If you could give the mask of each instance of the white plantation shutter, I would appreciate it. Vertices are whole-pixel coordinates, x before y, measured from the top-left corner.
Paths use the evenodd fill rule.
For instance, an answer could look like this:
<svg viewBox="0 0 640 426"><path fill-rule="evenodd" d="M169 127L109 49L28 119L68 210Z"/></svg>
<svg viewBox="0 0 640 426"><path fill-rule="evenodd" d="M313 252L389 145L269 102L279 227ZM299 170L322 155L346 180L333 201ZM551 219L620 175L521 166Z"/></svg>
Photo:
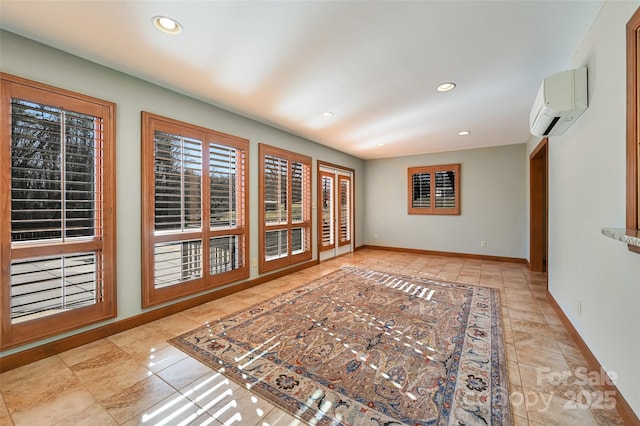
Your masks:
<svg viewBox="0 0 640 426"><path fill-rule="evenodd" d="M210 239L210 275L221 274L246 267L245 250L245 236L244 232L246 209L245 203L246 191L246 180L245 169L246 163L245 150L217 143L209 143L210 214L210 222L211 232L216 236Z"/></svg>
<svg viewBox="0 0 640 426"><path fill-rule="evenodd" d="M155 228L157 232L166 231L184 231L188 229L198 229L202 228L201 211L202 190L201 186L202 168L202 141L163 132L156 132L154 160L155 164Z"/></svg>
<svg viewBox="0 0 640 426"><path fill-rule="evenodd" d="M329 173L320 171L321 187L321 198L322 216L321 220L322 234L321 248L333 248L335 243L335 229L334 194L335 190L334 175Z"/></svg>
<svg viewBox="0 0 640 426"><path fill-rule="evenodd" d="M431 172L417 172L412 174L412 208L431 208Z"/></svg>
<svg viewBox="0 0 640 426"><path fill-rule="evenodd" d="M49 336L114 316L115 262L115 178L115 149L112 118L115 106L110 103L15 77L2 74L2 120L10 125L3 127L0 157L1 204L7 207L1 218L1 253L2 312L6 326L2 333L2 346Z"/></svg>
<svg viewBox="0 0 640 426"><path fill-rule="evenodd" d="M281 258L286 258L288 255L288 229L281 229L283 230L266 231L265 236L265 257L267 261L269 261Z"/></svg>
<svg viewBox="0 0 640 426"><path fill-rule="evenodd" d="M209 147L210 211L210 228L222 228L233 227L242 222L242 217L244 206L238 204L238 198L242 199L244 194L244 158L242 152L232 147L211 143Z"/></svg>
<svg viewBox="0 0 640 426"><path fill-rule="evenodd" d="M413 167L408 169L408 214L429 214L460 215L460 164L453 164L451 165Z"/></svg>
<svg viewBox="0 0 640 426"><path fill-rule="evenodd" d="M275 156L268 155L264 157L264 208L265 222L271 224L278 224L287 223L288 219L288 180L289 164L287 159L275 157Z"/></svg>
<svg viewBox="0 0 640 426"><path fill-rule="evenodd" d="M450 171L439 171L435 172L436 179L435 180L436 183L435 188L436 193L435 200L435 205L436 209L442 208L447 209L455 208L456 196L455 181L457 180L456 171L452 170Z"/></svg>
<svg viewBox="0 0 640 426"><path fill-rule="evenodd" d="M53 244L100 237L101 231L103 207L100 196L96 197L96 188L101 192L102 154L102 119L56 107L14 98L11 103L12 136L11 143L11 241L15 246L22 243ZM100 302L102 293L101 262L96 261L100 251L62 256L35 257L13 260L11 264L11 318L14 323L41 317Z"/></svg>
<svg viewBox="0 0 640 426"><path fill-rule="evenodd" d="M156 289L179 284L186 281L203 278L202 239L166 242L167 237L181 238L180 234L188 234L195 230L201 230L202 226L202 178L203 158L202 141L197 139L160 131L154 133L154 161L155 177L154 212L155 234L165 236L164 240L154 243L154 285Z"/></svg>
<svg viewBox="0 0 640 426"><path fill-rule="evenodd" d="M99 175L102 173L102 119L58 108L18 99L12 99L11 111L12 127L11 156L11 231L13 242L44 240L64 241L76 237L91 237L102 233L96 226L101 226L103 205L100 198L95 198L96 190L102 191Z"/></svg>
<svg viewBox="0 0 640 426"><path fill-rule="evenodd" d="M339 224L340 228L339 233L339 245L345 245L351 243L351 207L350 203L351 197L351 181L350 177L341 175L338 177L339 187Z"/></svg>
<svg viewBox="0 0 640 426"><path fill-rule="evenodd" d="M260 144L261 173L260 178L260 203L261 207L259 212L260 230L260 271L264 272L312 258L311 257L311 201L311 159L308 157Z"/></svg>
<svg viewBox="0 0 640 426"><path fill-rule="evenodd" d="M143 296L143 306L148 306L248 277L246 234L248 190L246 186L246 155L248 141L185 123L143 112L143 175L147 177L143 182L143 208L143 231L146 236L143 242Z"/></svg>

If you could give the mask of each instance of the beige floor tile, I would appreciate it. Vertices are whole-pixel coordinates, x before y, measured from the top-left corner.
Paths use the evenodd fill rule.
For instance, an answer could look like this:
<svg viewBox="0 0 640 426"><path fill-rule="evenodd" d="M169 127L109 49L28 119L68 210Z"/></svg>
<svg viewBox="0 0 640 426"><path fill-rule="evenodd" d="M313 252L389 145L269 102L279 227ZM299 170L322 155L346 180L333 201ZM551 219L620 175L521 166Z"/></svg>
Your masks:
<svg viewBox="0 0 640 426"><path fill-rule="evenodd" d="M147 326L164 335L169 338L175 337L191 330L201 325L198 322L191 319L186 316L182 312L149 323Z"/></svg>
<svg viewBox="0 0 640 426"><path fill-rule="evenodd" d="M131 359L128 354L122 352L123 355L119 355L106 360L99 357L82 362L73 366L72 369L75 374L98 401L102 402L112 395L150 376L151 372L139 363Z"/></svg>
<svg viewBox="0 0 640 426"><path fill-rule="evenodd" d="M153 375L143 380L139 381L132 385L121 389L107 398L100 401L101 403L109 413L118 423L122 423L143 412L160 401L175 393L175 389L158 377Z"/></svg>
<svg viewBox="0 0 640 426"><path fill-rule="evenodd" d="M565 426L569 425L592 426L597 426L597 423L591 411L587 408L580 408L575 405L575 401L565 399L550 395L540 394L535 398L530 398L525 402L527 403L528 417L530 421L537 422L549 426Z"/></svg>
<svg viewBox="0 0 640 426"><path fill-rule="evenodd" d="M528 312L536 314L541 314L546 323L546 319L542 313L539 306L536 300L533 298L529 300L519 301L510 301L509 304L510 309L515 310L519 310Z"/></svg>
<svg viewBox="0 0 640 426"><path fill-rule="evenodd" d="M213 372L204 376L181 390L185 395L220 423L237 424L255 424L270 411L274 408L273 405L255 396L243 387L218 373Z"/></svg>
<svg viewBox="0 0 640 426"><path fill-rule="evenodd" d="M544 368L531 366L524 364L519 364L519 369L522 386L528 391L539 392L545 391L549 385L550 381L548 374L550 372ZM564 376L558 378L558 381L564 380ZM552 389L550 393L554 393ZM555 382L555 375L554 377L554 384Z"/></svg>
<svg viewBox="0 0 640 426"><path fill-rule="evenodd" d="M626 426L624 421L615 408L610 409L598 408L594 408L595 402L594 404L592 399L591 411L599 426ZM604 407L606 406L605 396L602 396L602 398L598 400L598 405ZM598 394L595 398L600 398L602 394Z"/></svg>
<svg viewBox="0 0 640 426"><path fill-rule="evenodd" d="M480 273L476 274L464 273L465 272L458 274L456 282L464 284L468 284L475 285L479 283L480 281Z"/></svg>
<svg viewBox="0 0 640 426"><path fill-rule="evenodd" d="M166 342L167 338L165 335L145 325L143 325L111 336L106 339L109 340L129 354L147 354L152 349L161 346Z"/></svg>
<svg viewBox="0 0 640 426"><path fill-rule="evenodd" d="M518 330L513 330L513 336L516 349L520 346L525 346L545 351L549 351L558 353L562 353L556 339L551 335L538 334L530 332Z"/></svg>
<svg viewBox="0 0 640 426"><path fill-rule="evenodd" d="M508 366L508 376L510 384L514 385L515 386L520 386L522 385L520 376L519 371L519 366L517 362L513 362L509 361L507 362Z"/></svg>
<svg viewBox="0 0 640 426"><path fill-rule="evenodd" d="M523 387L518 385L511 385L510 388L509 402L510 402L511 411L514 416L527 417L527 409L524 395Z"/></svg>
<svg viewBox="0 0 640 426"><path fill-rule="evenodd" d="M560 353L539 350L528 346L520 346L516 345L516 350L518 363L534 367L538 367L555 372L563 372L569 370L569 366L566 361L564 355Z"/></svg>
<svg viewBox="0 0 640 426"><path fill-rule="evenodd" d="M241 386L218 372L210 372L179 390L184 395L199 407L206 411L217 404L224 400L231 400L235 392L241 392Z"/></svg>
<svg viewBox="0 0 640 426"><path fill-rule="evenodd" d="M515 344L514 338L513 335L513 331L511 327L507 325L508 326L503 326L503 334L504 342L507 344Z"/></svg>
<svg viewBox="0 0 640 426"><path fill-rule="evenodd" d="M519 319L512 319L511 322L511 326L513 330L523 331L535 334L542 334L550 336L554 336L553 330L547 325L539 322Z"/></svg>
<svg viewBox="0 0 640 426"><path fill-rule="evenodd" d="M270 413L276 407L264 399L239 387L232 395L223 399L216 404L207 409L209 414L223 424L230 424L235 423L245 425L256 425Z"/></svg>
<svg viewBox="0 0 640 426"><path fill-rule="evenodd" d="M291 415L276 407L269 414L259 421L259 423L255 426L301 426L305 424L297 419Z"/></svg>
<svg viewBox="0 0 640 426"><path fill-rule="evenodd" d="M167 425L187 425L191 426L204 425L208 425L219 426L220 424L207 413L181 393L176 392L154 405L146 409L123 424L125 426L154 425L160 424Z"/></svg>
<svg viewBox="0 0 640 426"><path fill-rule="evenodd" d="M156 350L153 350L148 357L145 367L154 372L158 372L188 357L186 353L167 343L165 343Z"/></svg>
<svg viewBox="0 0 640 426"><path fill-rule="evenodd" d="M114 356L111 354L120 351L120 350L114 343L107 339L103 339L89 343L80 347L76 348L60 353L58 356L70 367L93 358Z"/></svg>
<svg viewBox="0 0 640 426"><path fill-rule="evenodd" d="M4 401L4 399L0 394L0 417L4 417L9 415L9 412Z"/></svg>
<svg viewBox="0 0 640 426"><path fill-rule="evenodd" d="M54 397L36 404L30 407L26 410L13 413L12 417L16 426L25 425L51 425L56 424L81 425L117 425L117 423L97 401L93 397L89 392L78 386L68 391L59 393Z"/></svg>
<svg viewBox="0 0 640 426"><path fill-rule="evenodd" d="M582 357L582 353L577 347L574 343L572 343L570 339L558 339L558 343L562 352L564 355L580 359ZM560 336L556 335L556 339Z"/></svg>
<svg viewBox="0 0 640 426"><path fill-rule="evenodd" d="M490 288L499 289L503 288L503 284L502 282L498 280L484 279L481 278L477 285L482 287L486 287Z"/></svg>
<svg viewBox="0 0 640 426"><path fill-rule="evenodd" d="M66 390L79 384L80 380L66 365L59 356L53 356L40 361L0 374L0 389L7 409L11 415L18 411L22 411L35 404L53 399Z"/></svg>
<svg viewBox="0 0 640 426"><path fill-rule="evenodd" d="M212 371L211 368L190 357L188 357L158 372L157 375L176 389L180 389Z"/></svg>
<svg viewBox="0 0 640 426"><path fill-rule="evenodd" d="M528 418L515 415L513 417L513 425L516 426L529 426Z"/></svg>
<svg viewBox="0 0 640 426"><path fill-rule="evenodd" d="M511 344L507 343L506 345L505 343L505 348L506 358L508 362L517 362L517 356L514 344Z"/></svg>
<svg viewBox="0 0 640 426"><path fill-rule="evenodd" d="M533 297L533 291L528 288L505 288L504 291L510 300L512 296L516 298L516 301L518 297L525 297L523 298Z"/></svg>
<svg viewBox="0 0 640 426"><path fill-rule="evenodd" d="M526 289L530 288L528 286L528 282L524 280L509 280L503 279L505 289L506 288Z"/></svg>
<svg viewBox="0 0 640 426"><path fill-rule="evenodd" d="M522 320L538 322L544 325L547 325L546 319L542 313L538 313L534 312L520 310L513 307L509 304L508 309L509 315L512 320Z"/></svg>

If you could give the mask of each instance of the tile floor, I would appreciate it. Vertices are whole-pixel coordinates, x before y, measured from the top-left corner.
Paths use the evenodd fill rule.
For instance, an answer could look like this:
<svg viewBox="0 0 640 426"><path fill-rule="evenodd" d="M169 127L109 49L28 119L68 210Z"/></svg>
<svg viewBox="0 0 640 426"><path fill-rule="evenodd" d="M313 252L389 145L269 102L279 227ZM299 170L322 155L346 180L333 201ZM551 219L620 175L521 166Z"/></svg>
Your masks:
<svg viewBox="0 0 640 426"><path fill-rule="evenodd" d="M615 409L605 409L610 401L602 389L585 379L587 369L585 361L545 296L545 274L529 272L525 265L393 252L365 249L238 293L4 373L0 377L0 425L170 425L185 424L284 426L300 424L293 417L168 344L166 340L202 324L264 300L328 273L346 264L359 264L375 269L428 278L493 287L500 290L510 389L510 397L515 425L624 425Z"/></svg>

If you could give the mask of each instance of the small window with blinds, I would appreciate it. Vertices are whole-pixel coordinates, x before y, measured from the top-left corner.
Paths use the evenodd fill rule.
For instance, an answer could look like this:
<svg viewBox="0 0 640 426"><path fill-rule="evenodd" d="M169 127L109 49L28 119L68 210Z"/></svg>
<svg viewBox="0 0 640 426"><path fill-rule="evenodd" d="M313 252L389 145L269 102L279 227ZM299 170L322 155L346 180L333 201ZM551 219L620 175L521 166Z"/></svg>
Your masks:
<svg viewBox="0 0 640 426"><path fill-rule="evenodd" d="M259 144L260 163L259 202L260 208L259 212L260 236L259 246L260 252L260 273L265 272L311 259L311 243L310 239L311 227L311 158L267 145Z"/></svg>
<svg viewBox="0 0 640 426"><path fill-rule="evenodd" d="M144 112L143 113L142 155L143 159L143 245L143 308L249 277L246 228L248 197L246 161L248 148L248 140Z"/></svg>
<svg viewBox="0 0 640 426"><path fill-rule="evenodd" d="M8 347L50 336L115 316L115 173L114 104L2 73L2 122L10 124L3 127L0 148L1 221L0 270L2 316L3 326L1 347Z"/></svg>
<svg viewBox="0 0 640 426"><path fill-rule="evenodd" d="M414 167L408 169L408 214L460 215L460 164Z"/></svg>

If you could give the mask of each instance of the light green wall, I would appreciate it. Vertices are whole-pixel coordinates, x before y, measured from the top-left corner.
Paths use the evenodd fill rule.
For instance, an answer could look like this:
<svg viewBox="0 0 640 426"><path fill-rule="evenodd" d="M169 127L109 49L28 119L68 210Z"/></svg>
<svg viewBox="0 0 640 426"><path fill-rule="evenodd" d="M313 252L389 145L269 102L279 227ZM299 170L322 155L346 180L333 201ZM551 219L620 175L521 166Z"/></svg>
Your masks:
<svg viewBox="0 0 640 426"><path fill-rule="evenodd" d="M313 192L312 201L316 199L315 161L320 160L355 169L356 247L363 244L363 203L364 161L263 124L152 84L7 32L0 31L0 68L3 72L117 103L116 127L117 163L117 267L118 321L141 313L141 261L140 144L140 111L147 111L249 139L250 147L250 260L258 257L258 143L266 143L313 157ZM49 339L5 351L2 355L13 353L56 339ZM313 255L316 259L316 212L313 208ZM56 337L58 339L96 326L92 326ZM258 275L257 268L251 268L251 279Z"/></svg>
<svg viewBox="0 0 640 426"><path fill-rule="evenodd" d="M608 1L605 5L567 68L588 67L589 108L564 135L549 138L549 290L602 366L618 375L617 388L640 417L640 256L628 251L626 245L603 236L600 231L602 227L624 228L626 199L626 48L625 25L640 5L638 1ZM578 300L582 301L582 314L577 313ZM529 143L529 152L534 148L534 140Z"/></svg>
<svg viewBox="0 0 640 426"><path fill-rule="evenodd" d="M477 149L367 161L366 165L365 200L365 244L374 245L473 254L526 258L528 254L526 233L527 229L526 214L525 143L500 147ZM461 163L461 216L409 215L407 211L407 171L408 167L446 164ZM481 247L481 241L486 241L486 247Z"/></svg>

